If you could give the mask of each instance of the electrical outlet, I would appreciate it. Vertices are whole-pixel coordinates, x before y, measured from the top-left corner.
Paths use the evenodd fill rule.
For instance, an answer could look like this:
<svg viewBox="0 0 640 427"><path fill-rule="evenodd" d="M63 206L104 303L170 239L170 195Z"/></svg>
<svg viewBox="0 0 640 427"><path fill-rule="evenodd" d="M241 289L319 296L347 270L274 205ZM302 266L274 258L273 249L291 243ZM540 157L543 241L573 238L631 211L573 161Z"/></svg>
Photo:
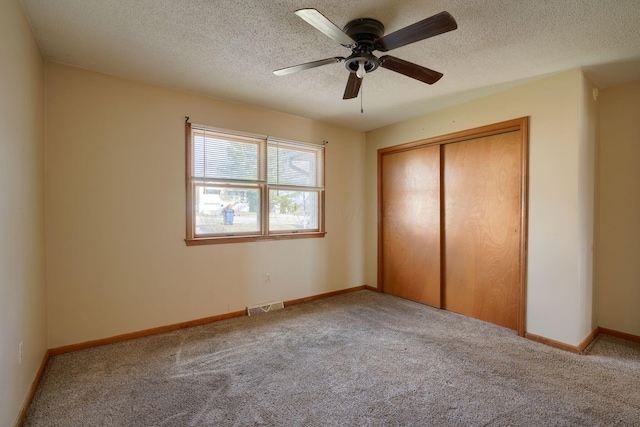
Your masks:
<svg viewBox="0 0 640 427"><path fill-rule="evenodd" d="M265 283L270 283L271 281L271 275L270 273L266 273L265 276Z"/></svg>
<svg viewBox="0 0 640 427"><path fill-rule="evenodd" d="M23 360L23 342L22 340L19 344L19 364L21 364Z"/></svg>

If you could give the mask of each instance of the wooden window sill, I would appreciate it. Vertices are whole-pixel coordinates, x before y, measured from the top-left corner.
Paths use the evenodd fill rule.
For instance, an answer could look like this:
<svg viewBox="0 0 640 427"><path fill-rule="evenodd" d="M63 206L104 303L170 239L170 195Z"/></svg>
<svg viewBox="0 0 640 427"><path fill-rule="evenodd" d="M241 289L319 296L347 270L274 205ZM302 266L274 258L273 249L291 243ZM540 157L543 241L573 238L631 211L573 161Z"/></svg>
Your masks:
<svg viewBox="0 0 640 427"><path fill-rule="evenodd" d="M298 233L277 234L260 236L246 236L212 237L193 238L185 239L186 246L193 246L217 244L266 241L300 239L311 238L323 238L327 232L300 232Z"/></svg>

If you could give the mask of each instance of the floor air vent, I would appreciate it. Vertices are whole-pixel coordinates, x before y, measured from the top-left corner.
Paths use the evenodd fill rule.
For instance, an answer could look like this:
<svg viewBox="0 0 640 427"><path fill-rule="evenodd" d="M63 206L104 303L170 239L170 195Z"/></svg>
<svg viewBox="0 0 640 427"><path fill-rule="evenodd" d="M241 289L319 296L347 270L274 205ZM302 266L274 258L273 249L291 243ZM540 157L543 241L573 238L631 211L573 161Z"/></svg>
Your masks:
<svg viewBox="0 0 640 427"><path fill-rule="evenodd" d="M284 305L282 301L277 301L275 302L266 303L247 307L247 312L248 316L252 316L269 312L279 310L284 308Z"/></svg>

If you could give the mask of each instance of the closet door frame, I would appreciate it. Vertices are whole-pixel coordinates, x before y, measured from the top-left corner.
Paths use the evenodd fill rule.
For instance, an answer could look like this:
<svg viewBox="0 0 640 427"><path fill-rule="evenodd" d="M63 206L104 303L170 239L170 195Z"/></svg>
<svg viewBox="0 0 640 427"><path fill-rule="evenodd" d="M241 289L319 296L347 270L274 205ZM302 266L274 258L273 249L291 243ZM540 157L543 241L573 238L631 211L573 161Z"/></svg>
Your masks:
<svg viewBox="0 0 640 427"><path fill-rule="evenodd" d="M383 202L382 185L383 179L382 158L386 155L430 145L442 145L485 137L513 131L520 131L521 139L521 153L520 170L521 174L520 217L519 270L517 288L518 295L517 322L517 332L519 336L524 336L525 332L526 308L527 249L528 233L528 195L529 117L520 118L471 129L421 140L384 148L378 150L377 174L378 178L378 267L377 290L384 293L383 272L384 249L382 244L383 226L382 216ZM444 272L444 256L441 256L441 272ZM444 221L441 221L441 236L444 236ZM443 249L444 242L441 242L441 253L444 254ZM443 171L441 167L440 173L442 181ZM443 207L441 202L441 217Z"/></svg>

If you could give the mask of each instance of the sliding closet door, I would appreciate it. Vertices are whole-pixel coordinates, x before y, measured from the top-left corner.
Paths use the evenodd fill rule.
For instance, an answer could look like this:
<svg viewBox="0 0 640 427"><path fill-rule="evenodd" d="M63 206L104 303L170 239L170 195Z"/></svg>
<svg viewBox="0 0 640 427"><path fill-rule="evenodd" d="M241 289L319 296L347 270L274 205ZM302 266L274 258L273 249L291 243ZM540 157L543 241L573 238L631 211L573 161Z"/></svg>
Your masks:
<svg viewBox="0 0 640 427"><path fill-rule="evenodd" d="M434 145L381 154L379 166L381 192L380 197L380 240L381 262L379 272L384 292L437 307L441 307L440 263L440 146Z"/></svg>
<svg viewBox="0 0 640 427"><path fill-rule="evenodd" d="M522 174L521 130L443 145L443 217L444 225L443 304L446 309L513 329L518 329L518 318L520 291L521 194Z"/></svg>

